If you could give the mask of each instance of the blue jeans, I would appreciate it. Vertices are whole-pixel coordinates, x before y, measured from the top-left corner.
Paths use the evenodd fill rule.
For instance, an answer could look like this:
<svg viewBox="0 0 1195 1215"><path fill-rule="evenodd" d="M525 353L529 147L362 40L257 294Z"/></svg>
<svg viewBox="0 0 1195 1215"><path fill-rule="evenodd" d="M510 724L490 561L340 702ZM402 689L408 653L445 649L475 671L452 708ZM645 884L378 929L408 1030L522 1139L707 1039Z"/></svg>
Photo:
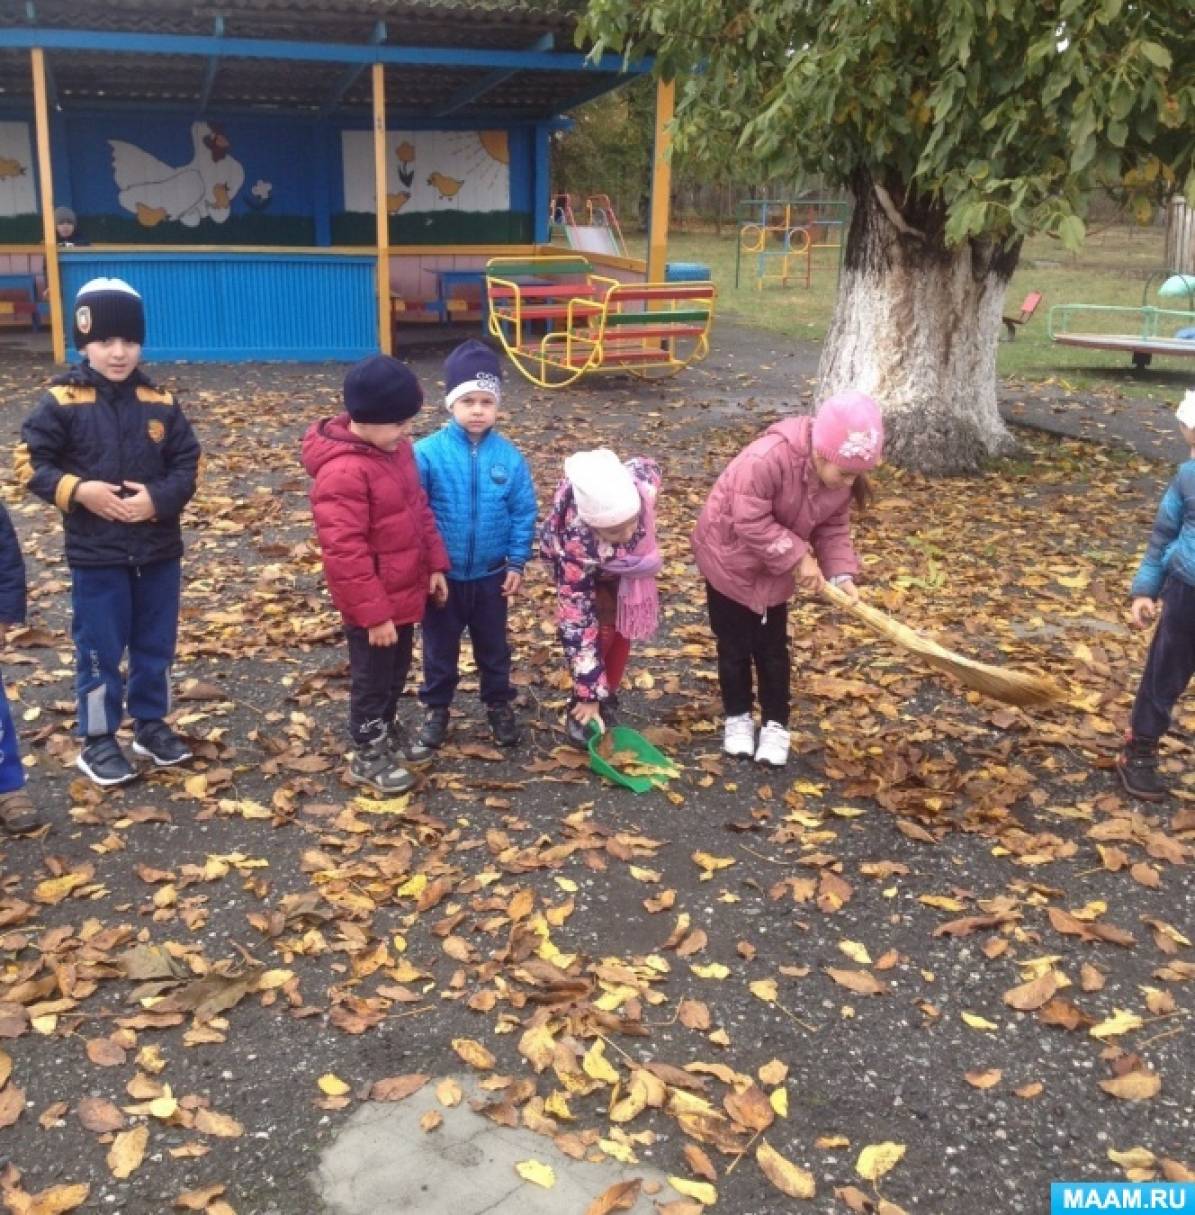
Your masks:
<svg viewBox="0 0 1195 1215"><path fill-rule="evenodd" d="M136 722L161 719L170 711L169 673L176 649L181 586L181 562L176 559L139 566L72 567L73 638L76 650L76 692L78 703L78 734L86 738L115 733L123 721L126 690L120 664L128 654L127 709Z"/></svg>
<svg viewBox="0 0 1195 1215"><path fill-rule="evenodd" d="M465 581L448 580L448 600L441 609L429 602L422 624L424 679L420 692L421 701L428 707L446 707L451 704L459 681L459 657L462 634L468 629L480 680L480 698L487 707L510 703L517 695L510 681L511 651L507 636L507 599L500 593L506 574L505 570L480 579Z"/></svg>
<svg viewBox="0 0 1195 1215"><path fill-rule="evenodd" d="M2 678L0 678L0 794L13 792L24 787L26 780L24 769L21 760L17 735Z"/></svg>

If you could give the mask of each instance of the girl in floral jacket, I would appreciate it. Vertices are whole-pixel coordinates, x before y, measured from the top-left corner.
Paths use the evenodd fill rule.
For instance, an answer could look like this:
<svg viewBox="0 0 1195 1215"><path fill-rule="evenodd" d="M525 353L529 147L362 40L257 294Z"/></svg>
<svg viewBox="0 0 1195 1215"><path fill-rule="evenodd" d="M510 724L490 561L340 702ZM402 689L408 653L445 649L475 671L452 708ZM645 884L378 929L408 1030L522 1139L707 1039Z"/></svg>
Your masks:
<svg viewBox="0 0 1195 1215"><path fill-rule="evenodd" d="M635 457L623 463L608 448L576 453L565 461L565 473L540 532L540 552L552 571L558 598L558 634L573 677L573 690L564 725L571 743L584 748L591 723L602 729L616 720L617 691L628 660L632 641L652 636L658 623L658 601L655 577L662 563L655 536L655 506L661 479L659 467L651 458Z"/></svg>

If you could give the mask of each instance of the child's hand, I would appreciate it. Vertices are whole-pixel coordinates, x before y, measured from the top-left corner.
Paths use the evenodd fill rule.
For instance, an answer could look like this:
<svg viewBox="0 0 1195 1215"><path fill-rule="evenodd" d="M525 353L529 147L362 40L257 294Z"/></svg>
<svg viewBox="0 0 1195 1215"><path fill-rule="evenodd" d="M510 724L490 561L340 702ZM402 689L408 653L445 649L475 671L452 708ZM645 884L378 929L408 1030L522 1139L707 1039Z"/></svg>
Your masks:
<svg viewBox="0 0 1195 1215"><path fill-rule="evenodd" d="M151 520L156 516L156 510L152 498L144 484L125 480L123 488L135 491L132 496L123 499L124 505L126 509L125 522L136 523Z"/></svg>
<svg viewBox="0 0 1195 1215"><path fill-rule="evenodd" d="M369 645L386 647L395 645L397 641L397 630L393 621L389 620L381 624L369 627L368 632Z"/></svg>
<svg viewBox="0 0 1195 1215"><path fill-rule="evenodd" d="M588 727L590 722L596 722L601 733L605 733L605 725L602 719L599 702L593 701L577 701L571 711L573 718L583 727Z"/></svg>
<svg viewBox="0 0 1195 1215"><path fill-rule="evenodd" d="M513 597L518 594L521 588L523 577L522 573L514 570L508 570L503 583L501 592L504 597Z"/></svg>
<svg viewBox="0 0 1195 1215"><path fill-rule="evenodd" d="M445 575L439 571L430 575L428 587L428 595L437 607L442 607L446 604L448 597L448 589Z"/></svg>
<svg viewBox="0 0 1195 1215"><path fill-rule="evenodd" d="M849 579L844 579L836 583L838 589L845 593L852 602L858 602L860 598L859 591L853 580Z"/></svg>
<svg viewBox="0 0 1195 1215"><path fill-rule="evenodd" d="M797 567L797 580L799 587L806 593L812 595L819 593L825 580L816 558L812 552L807 552L800 560Z"/></svg>
<svg viewBox="0 0 1195 1215"><path fill-rule="evenodd" d="M1158 605L1157 601L1147 596L1139 596L1134 598L1131 608L1131 615L1134 626L1140 629L1144 629L1157 618L1158 610Z"/></svg>
<svg viewBox="0 0 1195 1215"><path fill-rule="evenodd" d="M96 480L82 481L76 488L73 500L98 516L107 520L124 522L128 522L128 500L120 498L121 486Z"/></svg>

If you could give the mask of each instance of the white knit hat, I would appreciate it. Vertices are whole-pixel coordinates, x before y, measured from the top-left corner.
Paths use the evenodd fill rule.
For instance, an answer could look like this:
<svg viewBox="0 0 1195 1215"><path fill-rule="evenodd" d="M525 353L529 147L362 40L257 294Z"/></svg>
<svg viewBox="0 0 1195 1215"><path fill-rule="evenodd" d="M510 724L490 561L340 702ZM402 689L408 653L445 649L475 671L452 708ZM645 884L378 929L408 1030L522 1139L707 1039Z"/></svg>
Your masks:
<svg viewBox="0 0 1195 1215"><path fill-rule="evenodd" d="M572 486L578 514L588 526L598 528L615 527L638 515L641 508L641 499L633 477L613 451L602 448L576 453L566 459L564 467L566 476Z"/></svg>
<svg viewBox="0 0 1195 1215"><path fill-rule="evenodd" d="M1195 429L1195 390L1187 390L1176 412L1176 418L1183 425L1191 429Z"/></svg>

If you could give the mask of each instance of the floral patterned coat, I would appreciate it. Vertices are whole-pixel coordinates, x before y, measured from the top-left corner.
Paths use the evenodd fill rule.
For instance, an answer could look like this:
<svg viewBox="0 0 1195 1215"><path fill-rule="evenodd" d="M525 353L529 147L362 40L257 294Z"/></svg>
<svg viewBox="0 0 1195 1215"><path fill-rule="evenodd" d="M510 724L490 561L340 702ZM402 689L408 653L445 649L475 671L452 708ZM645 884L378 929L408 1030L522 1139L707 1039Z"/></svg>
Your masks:
<svg viewBox="0 0 1195 1215"><path fill-rule="evenodd" d="M647 538L642 522L626 544L612 545L601 541L577 513L571 483L562 478L540 532L540 553L551 569L557 592L557 616L558 634L573 677L575 698L584 701L606 701L610 696L600 649L596 590L605 562L635 554ZM654 502L662 480L658 463L646 457L633 457L625 462L642 496Z"/></svg>

